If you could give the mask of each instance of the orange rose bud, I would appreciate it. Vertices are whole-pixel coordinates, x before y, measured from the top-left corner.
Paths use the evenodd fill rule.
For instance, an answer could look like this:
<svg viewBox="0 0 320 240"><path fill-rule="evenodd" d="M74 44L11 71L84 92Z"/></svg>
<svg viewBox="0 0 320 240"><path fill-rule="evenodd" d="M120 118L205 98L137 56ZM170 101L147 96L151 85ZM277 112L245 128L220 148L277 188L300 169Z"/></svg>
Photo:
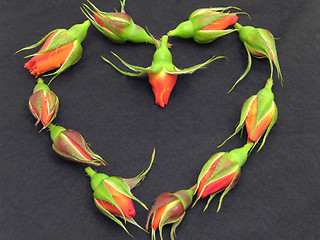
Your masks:
<svg viewBox="0 0 320 240"><path fill-rule="evenodd" d="M169 98L172 91L176 83L177 79L177 75L167 73L167 72L163 70L157 73L148 73L149 79L150 84L152 85L152 89L155 97L155 103L161 107L164 108L168 103Z"/></svg>
<svg viewBox="0 0 320 240"><path fill-rule="evenodd" d="M155 150L153 152L150 164L147 170L138 175L137 177L128 179L113 176L109 176L105 174L100 173L96 173L92 168L88 167L85 169L86 173L90 176L91 180L91 187L94 192L93 195L95 204L98 209L105 215L118 224L130 235L128 231L125 226L118 218L122 218L124 221L124 223L128 222L136 226L145 231L139 224L137 224L133 218L136 214L132 199L141 204L144 208L148 209L144 204L131 193L131 189L138 185L139 183L143 181L146 175L151 168L155 154Z"/></svg>
<svg viewBox="0 0 320 240"><path fill-rule="evenodd" d="M162 229L164 225L173 223L171 230L171 239L174 239L175 235L175 231L177 227L183 219L185 214L185 210L191 205L194 193L196 189L196 184L193 187L187 190L181 190L175 193L163 193L156 199L155 203L149 213L147 221L146 228L148 231L149 222L152 215L151 229L152 227L152 235L151 239L154 240L156 239L155 234L156 229L159 228L160 238L162 239Z"/></svg>
<svg viewBox="0 0 320 240"><path fill-rule="evenodd" d="M44 42L43 46L40 49L37 53L27 56L28 57L33 57L25 64L25 68L29 69L31 75L37 77L42 74L47 72L58 68L58 70L53 73L45 75L43 76L49 76L54 75L50 82L56 77L64 71L68 69L71 65L75 64L80 58L82 53L82 49L81 42L85 39L87 32L88 28L90 25L90 21L86 21L82 24L77 24L72 27L68 30L64 29L58 29L54 30L49 33L37 43L31 46L24 48L16 52L19 52L25 50L32 49L38 46Z"/></svg>
<svg viewBox="0 0 320 240"><path fill-rule="evenodd" d="M195 10L189 17L189 20L181 23L175 29L168 32L168 36L174 36L182 38L193 38L197 42L201 44L208 43L213 41L218 38L226 35L237 30L234 29L225 29L237 22L238 18L236 14L245 14L247 13L239 12L233 13L227 12L223 12L234 7L226 7L224 8L207 8ZM237 7L233 9L238 9Z"/></svg>
<svg viewBox="0 0 320 240"><path fill-rule="evenodd" d="M52 148L57 154L66 159L72 161L90 164L98 166L106 164L104 160L98 155L91 151L88 145L82 136L77 131L73 130L67 130L60 126L56 126L51 123L48 127L50 131L51 138L53 142Z"/></svg>
<svg viewBox="0 0 320 240"><path fill-rule="evenodd" d="M30 96L28 105L30 110L33 115L37 120L36 125L41 121L43 127L40 131L44 129L53 121L56 116L58 109L59 104L59 100L55 93L51 91L49 87L45 84L44 84L42 79L40 78L39 78L31 96Z"/></svg>
<svg viewBox="0 0 320 240"><path fill-rule="evenodd" d="M236 184L240 178L240 174L241 168L245 163L247 159L248 153L251 149L253 145L253 142L248 142L244 147L235 149L229 152L220 152L213 155L206 163L203 167L199 175L197 183L197 198L193 205L193 207L200 198L204 198L210 195L210 197L204 209L205 212L210 202L217 193L224 191L220 198L219 205L217 211L219 211L221 207L222 201L224 197Z"/></svg>
<svg viewBox="0 0 320 240"><path fill-rule="evenodd" d="M150 84L152 85L152 89L155 97L155 103L164 108L168 103L169 98L172 91L176 83L177 79L177 75L184 74L190 74L194 72L199 69L203 68L213 61L217 59L226 58L222 56L216 57L214 56L210 59L203 63L181 70L176 67L173 63L172 57L171 53L168 48L168 36L164 34L159 45L155 39L154 42L157 48L153 56L152 66L146 68L132 65L127 63L118 56L113 53L122 63L130 69L140 73L136 73L126 72L121 70L108 60L103 57L102 58L108 63L121 73L128 76L141 76L148 75Z"/></svg>
<svg viewBox="0 0 320 240"><path fill-rule="evenodd" d="M271 129L276 122L278 117L278 110L274 100L274 95L271 90L273 81L270 77L267 82L264 88L260 90L257 94L252 96L244 102L241 113L240 121L236 128L234 133L222 143L219 147L221 146L228 140L239 132L245 124L248 135L248 142L251 141L257 143L263 134L265 133L261 144L258 151L262 148L269 133Z"/></svg>

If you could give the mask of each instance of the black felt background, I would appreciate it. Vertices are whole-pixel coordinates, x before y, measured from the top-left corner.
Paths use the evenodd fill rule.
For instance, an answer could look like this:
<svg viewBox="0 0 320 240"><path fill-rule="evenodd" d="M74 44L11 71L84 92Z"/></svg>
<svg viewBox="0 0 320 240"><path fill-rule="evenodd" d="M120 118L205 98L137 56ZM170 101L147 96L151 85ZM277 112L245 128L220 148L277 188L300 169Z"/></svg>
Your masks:
<svg viewBox="0 0 320 240"><path fill-rule="evenodd" d="M93 151L101 155L110 165L106 167L95 167L98 172L125 177L134 177L148 166L152 150L156 147L156 158L153 166L145 181L132 192L150 208L155 198L164 191L173 192L190 187L195 183L202 166L213 153L220 151L229 151L244 144L245 138L235 137L220 149L215 148L232 133L239 118L243 101L263 87L269 75L269 65L267 60L253 59L252 69L246 78L227 96L227 91L245 69L247 61L246 52L236 33L231 34L206 45L200 45L190 40L173 38L169 41L174 45L171 50L175 65L182 69L202 62L214 55L226 55L230 61L218 60L205 69L190 75L180 75L165 110L154 104L154 98L147 78L131 78L120 74L100 59L101 54L126 70L109 51L113 51L131 64L148 67L155 48L151 45L126 43L122 45L112 44L91 25L83 45L84 51L80 61L56 79L50 86L60 99L61 104L55 123L79 131L92 146ZM283 88L276 76L273 89L279 110L278 122L272 130L263 149L258 153L252 153L243 169L239 183L225 198L220 213L216 213L218 198L213 200L206 212L202 212L207 200L201 200L193 209L188 210L185 218L177 230L177 239L276 240L319 240L319 191L319 115L319 5L318 1L261 1L257 0L223 1L128 0L126 10L138 25L145 26L158 38L186 19L194 9L213 6L238 6L251 15L251 21L244 15L239 16L239 23L269 29L275 36L282 38L276 44L285 82ZM94 206L89 178L84 172L85 165L63 161L51 149L51 140L47 132L38 133L39 128L34 127L35 120L27 108L27 102L35 83L34 79L23 66L26 60L22 58L33 51L12 55L16 50L34 43L51 30L58 28L67 28L86 19L79 9L83 1L4 0L0 3L1 35L1 94L0 233L0 239L131 239L120 227L99 212ZM109 11L121 8L117 0L104 1L94 0L94 4L102 10ZM128 223L127 229L139 240L150 239L149 235ZM137 214L135 220L144 226L148 212L135 202ZM164 229L165 239L169 239L169 226Z"/></svg>

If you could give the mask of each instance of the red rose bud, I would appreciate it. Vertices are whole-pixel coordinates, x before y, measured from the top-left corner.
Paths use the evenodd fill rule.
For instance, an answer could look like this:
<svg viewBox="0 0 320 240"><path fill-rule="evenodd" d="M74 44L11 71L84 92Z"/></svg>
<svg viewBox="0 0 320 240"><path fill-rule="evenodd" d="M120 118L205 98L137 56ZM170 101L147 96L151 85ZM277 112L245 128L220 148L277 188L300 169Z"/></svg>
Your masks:
<svg viewBox="0 0 320 240"><path fill-rule="evenodd" d="M239 12L235 13L223 12L234 7L226 7L224 8L209 8L199 9L195 11L189 16L189 20L181 23L175 29L168 32L168 36L174 36L182 38L193 38L197 42L201 44L208 43L213 41L218 38L238 30L232 29L225 29L228 27L236 23L238 19L237 14L245 14L247 13ZM233 9L238 9L237 7Z"/></svg>
<svg viewBox="0 0 320 240"><path fill-rule="evenodd" d="M196 189L196 185L188 190L181 190L175 193L164 193L159 196L155 201L155 203L149 213L147 221L146 228L148 231L149 221L152 215L151 229L152 227L152 240L156 240L155 233L156 229L159 228L159 232L160 234L161 240L163 239L162 234L162 229L164 225L173 223L171 230L171 239L173 240L175 236L175 231L178 226L183 219L185 214L185 210L191 205L194 193Z"/></svg>
<svg viewBox="0 0 320 240"><path fill-rule="evenodd" d="M48 127L50 131L51 138L53 142L52 149L59 155L67 159L72 161L90 164L97 166L104 165L106 164L104 160L98 155L91 151L88 145L82 136L77 131L73 130L67 130L60 126L56 126L51 123Z"/></svg>
<svg viewBox="0 0 320 240"><path fill-rule="evenodd" d="M260 90L257 94L252 96L244 102L241 113L240 121L236 128L234 133L222 143L219 147L221 146L228 140L235 135L246 125L248 136L248 141L251 141L257 143L263 134L265 133L261 144L258 151L262 148L269 133L274 124L276 123L278 115L278 110L276 105L274 101L274 96L271 89L272 87L273 81L270 77L267 82L264 88Z"/></svg>
<svg viewBox="0 0 320 240"><path fill-rule="evenodd" d="M181 70L174 65L172 61L172 56L169 50L167 45L168 41L168 36L164 35L161 40L161 42L159 45L154 39L157 49L154 54L152 64L150 67L146 68L136 66L128 64L117 55L113 53L123 64L132 70L141 73L133 73L122 71L108 60L103 57L102 58L108 63L121 73L125 75L132 76L143 76L148 74L150 83L155 96L155 103L163 108L167 105L171 92L175 85L177 79L177 75L184 74L190 74L197 70L206 66L213 61L220 58L226 58L221 56L217 57L213 57L205 62L192 67Z"/></svg>
<svg viewBox="0 0 320 240"><path fill-rule="evenodd" d="M75 25L68 30L64 29L58 29L54 30L49 33L37 43L31 46L24 48L16 52L19 52L25 50L32 49L38 46L44 42L43 46L40 49L37 53L27 56L28 57L33 57L25 64L25 68L29 69L30 73L36 77L44 73L58 68L58 70L50 74L44 75L45 76L49 76L54 75L50 82L56 77L64 71L68 69L71 65L75 64L80 58L82 53L82 49L81 42L86 38L87 30L90 25L90 21L86 21L82 24Z"/></svg>
<svg viewBox="0 0 320 240"><path fill-rule="evenodd" d="M243 42L248 54L248 63L247 67L245 71L242 75L236 82L230 90L229 93L236 85L236 84L244 78L250 70L252 62L251 58L251 54L258 58L268 58L269 60L271 71L270 78L274 77L273 76L273 63L276 67L278 76L282 83L283 79L279 63L276 49L275 40L272 34L268 30L260 28L255 28L251 26L244 26L244 27L237 23L233 26L238 30L240 40Z"/></svg>
<svg viewBox="0 0 320 240"><path fill-rule="evenodd" d="M129 41L136 43L148 42L154 44L153 40L147 33L143 28L135 24L132 19L129 15L125 13L124 8L125 4L125 0L120 1L121 7L121 12L105 12L101 11L94 5L89 1L87 2L92 6L93 10L84 3L81 9L84 14L99 31L112 41L116 43L123 43Z"/></svg>
<svg viewBox="0 0 320 240"><path fill-rule="evenodd" d="M33 115L37 120L36 125L41 121L43 128L39 131L41 131L47 127L53 120L56 116L58 109L59 104L59 100L55 93L51 91L49 87L45 84L44 84L42 79L40 78L39 78L31 96L30 96L28 105L30 110Z"/></svg>
<svg viewBox="0 0 320 240"><path fill-rule="evenodd" d="M151 168L155 154L155 150L153 152L150 164L147 170L143 172L136 177L135 178L127 179L122 178L113 176L111 177L105 174L97 173L88 166L85 170L91 178L91 186L94 192L94 201L97 208L105 215L114 221L118 224L130 235L124 224L120 221L117 217L124 219L125 223L128 222L135 225L141 229L145 231L141 226L137 224L133 218L135 215L135 209L132 200L134 200L141 204L144 208L148 209L141 201L134 197L130 190L139 184L145 177Z"/></svg>
<svg viewBox="0 0 320 240"><path fill-rule="evenodd" d="M249 150L253 147L253 142L248 142L244 147L235 149L229 152L220 152L213 155L206 163L203 167L198 178L197 185L197 198L193 205L193 207L200 198L204 198L210 195L209 199L204 209L205 212L210 202L217 193L223 191L222 195L221 195L217 212L220 210L223 198L236 184L239 180L241 168L246 162Z"/></svg>

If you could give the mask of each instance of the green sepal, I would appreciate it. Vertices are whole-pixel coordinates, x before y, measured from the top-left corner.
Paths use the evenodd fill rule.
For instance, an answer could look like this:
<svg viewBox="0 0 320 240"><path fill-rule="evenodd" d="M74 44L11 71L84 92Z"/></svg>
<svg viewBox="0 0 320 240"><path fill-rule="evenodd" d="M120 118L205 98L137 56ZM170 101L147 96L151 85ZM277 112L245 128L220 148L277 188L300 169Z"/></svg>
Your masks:
<svg viewBox="0 0 320 240"><path fill-rule="evenodd" d="M241 168L239 168L236 173L234 177L228 186L224 191L220 198L219 203L217 210L218 213L221 207L224 196L232 189L237 182L240 176Z"/></svg>
<svg viewBox="0 0 320 240"><path fill-rule="evenodd" d="M176 235L176 229L179 225L183 219L185 215L185 213L182 213L184 214L180 216L176 221L177 222L174 222L171 228L170 235L171 240L175 240L174 239Z"/></svg>
<svg viewBox="0 0 320 240"><path fill-rule="evenodd" d="M37 47L41 44L52 34L58 31L64 30L66 29L56 29L50 32L38 42L32 45L21 49L15 52L16 55L18 53L25 50L29 50Z"/></svg>
<svg viewBox="0 0 320 240"><path fill-rule="evenodd" d="M267 29L258 28L258 30L262 38L267 42L269 47L270 47L274 57L273 63L275 64L277 71L278 79L280 79L282 84L283 78L281 72L276 49L275 40L274 36L272 35L270 31L266 30ZM269 59L269 61L271 65L271 71L272 69L272 62L271 55L267 55ZM272 79L272 74L271 77ZM268 51L268 48L267 49ZM269 51L268 52L269 54Z"/></svg>
<svg viewBox="0 0 320 240"><path fill-rule="evenodd" d="M251 105L257 96L258 95L254 95L252 96L244 102L241 112L241 115L240 120L233 134L226 139L223 143L218 146L218 148L225 144L225 143L239 132L243 128L245 124L245 120L247 116Z"/></svg>
<svg viewBox="0 0 320 240"><path fill-rule="evenodd" d="M148 74L146 73L150 72L150 68L145 68L129 64L122 59L116 54L113 52L111 52L114 56L118 58L125 66L132 70L138 72L142 72L139 74ZM102 57L107 63L108 61L108 60Z"/></svg>
<svg viewBox="0 0 320 240"><path fill-rule="evenodd" d="M213 198L219 193L224 190L221 190L213 194L211 194L203 210L203 212L205 212Z"/></svg>
<svg viewBox="0 0 320 240"><path fill-rule="evenodd" d="M96 200L95 198L94 200L95 204L98 209L106 216L108 217L122 227L126 232L126 233L132 237L133 237L129 232L121 221L115 216L111 213L101 206L100 206Z"/></svg>
<svg viewBox="0 0 320 240"><path fill-rule="evenodd" d="M252 62L252 60L250 52L247 46L246 47L246 43L245 46L248 58L248 62L247 67L245 71L235 83L228 92L228 94L232 91L239 82L247 75L251 68Z"/></svg>
<svg viewBox="0 0 320 240"><path fill-rule="evenodd" d="M167 73L176 75L185 74L190 74L200 69L205 67L212 62L218 59L222 59L223 58L227 59L228 58L224 56L220 56L216 57L214 56L205 62L194 66L189 68L183 69L181 70L176 68L176 71L169 71L166 69L165 69Z"/></svg>
<svg viewBox="0 0 320 240"><path fill-rule="evenodd" d="M155 155L155 150L154 148L152 155L150 163L148 168L144 171L143 171L138 175L136 177L127 179L123 178L123 181L127 184L130 189L130 190L137 186L138 185L145 179L146 175L150 170L154 161Z"/></svg>
<svg viewBox="0 0 320 240"><path fill-rule="evenodd" d="M50 136L53 142L54 142L56 138L57 138L60 133L66 130L64 127L56 125L50 124L49 123L48 127L50 131Z"/></svg>
<svg viewBox="0 0 320 240"><path fill-rule="evenodd" d="M125 221L130 223L134 225L139 228L145 232L149 234L149 232L141 226L132 218L128 218L124 219L122 216L118 216L121 218L125 220Z"/></svg>
<svg viewBox="0 0 320 240"><path fill-rule="evenodd" d="M274 114L273 118L268 128L267 129L263 138L263 140L258 150L256 151L259 152L263 146L268 135L271 129L276 122L278 117L278 110L276 105L273 101L275 111Z"/></svg>
<svg viewBox="0 0 320 240"><path fill-rule="evenodd" d="M202 44L210 43L211 42L220 37L224 36L233 32L238 31L235 29L228 29L224 30L200 30L196 31L194 35L194 39L197 43Z"/></svg>
<svg viewBox="0 0 320 240"><path fill-rule="evenodd" d="M210 8L206 8L198 9L191 13L191 16L190 14L189 19L191 19L198 15L199 15L204 12L209 11L222 11L222 12L230 9L234 9L242 11L241 10L241 9L237 7L227 6L229 7L220 7ZM239 13L235 13L233 14L237 14Z"/></svg>

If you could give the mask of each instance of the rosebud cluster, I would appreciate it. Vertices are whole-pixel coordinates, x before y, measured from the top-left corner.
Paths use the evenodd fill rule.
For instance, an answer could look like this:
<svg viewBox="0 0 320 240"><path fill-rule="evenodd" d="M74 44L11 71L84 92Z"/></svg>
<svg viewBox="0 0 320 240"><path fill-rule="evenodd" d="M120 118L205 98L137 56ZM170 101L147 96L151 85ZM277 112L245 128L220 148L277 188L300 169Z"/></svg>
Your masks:
<svg viewBox="0 0 320 240"><path fill-rule="evenodd" d="M86 37L90 22L111 41L117 43L124 43L128 41L139 43L144 42L154 44L156 48L151 66L145 68L129 64L113 53L123 64L134 72L126 72L120 69L107 59L101 58L122 74L130 76L148 76L154 95L156 104L163 108L167 105L171 93L176 83L178 75L189 74L207 66L216 59L227 58L223 56L213 57L202 63L182 70L174 65L168 42L169 37L192 38L198 43L202 44L209 43L218 38L233 32L237 32L247 51L249 60L246 71L236 82L230 91L245 77L250 70L252 61L251 56L268 58L271 70L271 75L263 89L246 100L243 105L239 122L233 134L222 143L222 145L246 126L247 142L243 147L234 149L229 152L219 152L215 154L206 162L201 170L195 185L189 189L170 193L166 192L157 197L147 219L146 230L134 220L136 213L133 200L137 202L148 210L147 206L132 194L131 190L141 182L150 170L154 160L155 155L154 151L148 168L137 176L129 179L98 173L90 167L86 167L85 172L90 176L94 202L99 211L118 224L130 235L125 225L128 222L147 232L151 220L151 239L156 240L156 230L159 229L159 233L162 240L162 229L164 225L173 224L171 230L171 239L174 239L176 229L183 219L188 208L195 205L201 198L209 197L204 210L206 210L210 202L218 193L222 192L217 210L220 211L223 198L239 181L241 169L246 162L249 155L262 136L262 142L258 151L264 146L267 137L277 120L278 112L272 89L273 64L275 65L279 79L283 80L277 54L274 37L268 30L237 24L239 14L247 14L243 12L230 13L230 9L241 10L234 7L210 8L198 9L192 13L187 21L181 23L175 28L162 37L160 41L155 39L150 33L134 23L133 19L124 11L125 0L120 0L121 6L121 12L104 12L100 10L88 0L89 6L83 3L82 12L89 19L83 23L72 26L69 30L63 29L57 29L50 32L38 42L19 51L32 49L43 44L38 52L26 57L33 57L24 65L35 78L54 69L58 70L43 76L54 76L47 85L39 78L31 96L28 105L31 112L36 119L36 126L40 121L42 125L41 131L48 127L53 142L52 148L59 156L71 161L98 166L106 165L105 161L91 150L81 134L76 131L52 124L56 117L59 106L59 100L55 93L48 86L52 80L78 61L83 53L81 43ZM227 28L234 24L234 29ZM194 203L192 197L196 195Z"/></svg>

